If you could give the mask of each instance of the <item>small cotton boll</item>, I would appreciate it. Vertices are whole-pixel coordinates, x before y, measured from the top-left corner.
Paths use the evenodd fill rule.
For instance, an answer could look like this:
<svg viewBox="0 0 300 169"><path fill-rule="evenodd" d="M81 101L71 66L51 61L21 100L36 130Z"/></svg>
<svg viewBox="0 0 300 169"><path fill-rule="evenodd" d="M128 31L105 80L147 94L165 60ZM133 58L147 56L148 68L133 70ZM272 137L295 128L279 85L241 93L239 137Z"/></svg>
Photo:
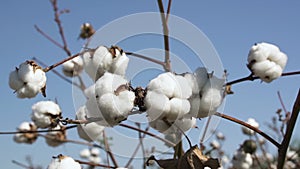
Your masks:
<svg viewBox="0 0 300 169"><path fill-rule="evenodd" d="M202 67L198 68L197 68L194 73L197 81L199 90L201 90L207 82L209 78L208 77L208 73L206 68Z"/></svg>
<svg viewBox="0 0 300 169"><path fill-rule="evenodd" d="M62 144L63 144L66 139L66 132L62 126L58 125L54 128L51 129L54 130L62 130L60 131L52 131L47 133L45 138L46 140L47 145L51 146L52 147L56 147Z"/></svg>
<svg viewBox="0 0 300 169"><path fill-rule="evenodd" d="M148 85L147 88L149 91L153 91L160 92L164 94L169 98L173 97L176 84L175 77L176 76L172 73L168 72L167 73L163 73L159 75L159 76L154 79L151 80Z"/></svg>
<svg viewBox="0 0 300 169"><path fill-rule="evenodd" d="M56 118L61 116L61 110L59 106L55 103L51 101L42 101L35 103L32 107L32 111L31 118L34 123L40 128L55 127L53 121Z"/></svg>
<svg viewBox="0 0 300 169"><path fill-rule="evenodd" d="M253 45L250 50L248 56L248 63L258 62L265 61L270 53L270 52L267 47L266 49L262 44L258 43L258 44Z"/></svg>
<svg viewBox="0 0 300 169"><path fill-rule="evenodd" d="M102 161L100 157L98 156L90 156L88 159L91 163L98 164Z"/></svg>
<svg viewBox="0 0 300 169"><path fill-rule="evenodd" d="M70 157L61 155L57 156L59 157L53 157L52 161L51 162L48 166L47 169L82 169L80 165L80 164Z"/></svg>
<svg viewBox="0 0 300 169"><path fill-rule="evenodd" d="M32 133L19 133L15 134L13 138L15 142L20 143L24 143L31 144L35 142L38 136L38 134L34 132ZM18 128L16 129L19 131L36 131L37 129L37 127L33 124L35 123L29 122L22 122Z"/></svg>
<svg viewBox="0 0 300 169"><path fill-rule="evenodd" d="M199 89L196 77L195 78L195 74L187 73L185 75L184 73L184 78L186 79L192 90L192 94L195 95L199 93Z"/></svg>
<svg viewBox="0 0 300 169"><path fill-rule="evenodd" d="M151 121L156 119L158 118L162 118L165 114L165 113L170 111L170 105L169 98L166 96L164 94L151 91L148 91L144 101L147 108L147 114Z"/></svg>
<svg viewBox="0 0 300 169"><path fill-rule="evenodd" d="M83 59L80 57L76 57L64 63L63 63L62 67L63 65L63 72L66 76L71 77L78 76L81 72L83 69Z"/></svg>
<svg viewBox="0 0 300 169"><path fill-rule="evenodd" d="M97 140L101 137L102 137L103 131L105 128L105 127L100 125L95 122L90 122L92 123L84 124L77 125L77 130L79 137L89 142ZM87 115L87 111L88 111L85 106L81 106L76 113L76 119L81 120L86 120Z"/></svg>
<svg viewBox="0 0 300 169"><path fill-rule="evenodd" d="M174 121L178 118L184 117L182 116L186 114L190 111L190 105L189 101L185 99L173 98L170 101L170 110L171 111L167 112L165 116L168 121Z"/></svg>
<svg viewBox="0 0 300 169"><path fill-rule="evenodd" d="M218 141L214 140L210 142L210 146L214 149L219 149L220 147L220 143Z"/></svg>
<svg viewBox="0 0 300 169"><path fill-rule="evenodd" d="M259 123L256 122L255 119L251 118L249 118L246 123L247 123L252 126L256 128L259 128ZM242 132L247 135L254 135L254 131L245 127L242 127Z"/></svg>
<svg viewBox="0 0 300 169"><path fill-rule="evenodd" d="M172 97L175 97L185 99L189 99L187 98L191 97L192 93L192 89L187 80L183 76L177 75L176 74L175 79L176 84L174 89L174 93Z"/></svg>
<svg viewBox="0 0 300 169"><path fill-rule="evenodd" d="M92 148L90 149L91 155L95 156L99 156L100 154L100 153L99 149L95 148Z"/></svg>
<svg viewBox="0 0 300 169"><path fill-rule="evenodd" d="M223 99L222 93L220 90L213 88L205 87L202 94L202 98L200 95L200 105L199 112L197 117L199 118L203 118L213 114L221 104Z"/></svg>
<svg viewBox="0 0 300 169"><path fill-rule="evenodd" d="M119 86L124 85L128 83L128 81L121 76L119 75L114 74L107 72L101 77L101 78L96 81L95 88L95 92L96 96L101 97L103 95L107 93L114 93L114 92Z"/></svg>
<svg viewBox="0 0 300 169"><path fill-rule="evenodd" d="M89 149L82 149L84 150L80 151L80 157L83 158L88 158L91 154Z"/></svg>

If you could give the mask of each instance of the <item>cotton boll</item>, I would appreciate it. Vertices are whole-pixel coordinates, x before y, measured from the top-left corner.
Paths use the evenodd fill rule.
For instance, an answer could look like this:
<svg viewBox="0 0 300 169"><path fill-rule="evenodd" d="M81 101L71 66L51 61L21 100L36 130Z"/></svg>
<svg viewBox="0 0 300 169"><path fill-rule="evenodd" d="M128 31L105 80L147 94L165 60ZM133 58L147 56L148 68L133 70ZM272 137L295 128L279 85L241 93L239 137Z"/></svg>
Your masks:
<svg viewBox="0 0 300 169"><path fill-rule="evenodd" d="M275 79L276 79L281 76L282 72L282 70L280 66L278 65L276 65L274 66L265 72L264 76L266 77L261 77L262 80L268 83L269 82L270 82Z"/></svg>
<svg viewBox="0 0 300 169"><path fill-rule="evenodd" d="M153 91L160 92L167 96L169 98L173 97L176 84L175 77L176 76L172 73L169 72L161 74L159 76L154 79L151 80L147 87L148 90Z"/></svg>
<svg viewBox="0 0 300 169"><path fill-rule="evenodd" d="M259 62L266 60L268 56L270 53L270 51L262 45L260 44L256 44L252 46L249 52L248 57L248 63Z"/></svg>
<svg viewBox="0 0 300 169"><path fill-rule="evenodd" d="M192 93L192 89L188 82L183 76L177 75L176 74L175 79L176 85L175 85L173 97L181 98L186 99L190 97L191 97Z"/></svg>
<svg viewBox="0 0 300 169"><path fill-rule="evenodd" d="M203 88L203 87L207 82L209 78L208 77L207 69L203 67L199 67L201 68L197 68L194 73L197 81L199 90Z"/></svg>
<svg viewBox="0 0 300 169"><path fill-rule="evenodd" d="M250 117L247 121L248 124L256 128L259 128L259 123L257 123L255 119L251 118ZM254 135L255 132L252 130L245 127L242 127L242 132L247 135Z"/></svg>
<svg viewBox="0 0 300 169"><path fill-rule="evenodd" d="M54 130L62 130L60 131L52 131L47 133L45 138L46 140L47 145L51 146L52 147L56 147L62 144L63 144L66 139L66 131L63 126L58 125L54 128L51 129Z"/></svg>
<svg viewBox="0 0 300 169"><path fill-rule="evenodd" d="M80 164L70 157L61 155L60 155L56 157L53 157L52 161L51 162L48 166L47 169L82 169L80 165Z"/></svg>
<svg viewBox="0 0 300 169"><path fill-rule="evenodd" d="M148 91L144 101L147 108L147 114L151 121L156 119L158 118L162 118L165 114L165 113L170 111L170 105L169 98L166 96L164 94L151 91Z"/></svg>
<svg viewBox="0 0 300 169"><path fill-rule="evenodd" d="M254 64L251 69L255 75L260 76L258 77L263 77L265 76L265 72L270 69L274 66L275 66L277 65L273 62L268 61L270 60L264 60L266 61L262 61Z"/></svg>
<svg viewBox="0 0 300 169"><path fill-rule="evenodd" d="M77 130L79 137L85 140L90 142L93 141L98 140L101 136L102 138L103 130L106 128L103 126L99 125L95 122L90 122L92 123L85 124L81 124L77 126ZM87 110L85 106L81 106L76 113L76 119L81 120L86 120L87 113Z"/></svg>
<svg viewBox="0 0 300 169"><path fill-rule="evenodd" d="M196 125L196 118L192 117L193 118L183 118L175 121L175 125L177 126L171 126L174 128L177 130L179 130L176 128L180 128L183 131L185 131L183 132L187 131Z"/></svg>
<svg viewBox="0 0 300 169"><path fill-rule="evenodd" d="M95 92L96 90L96 85L94 84L88 87L84 90L84 94L87 98L88 99L96 98Z"/></svg>
<svg viewBox="0 0 300 169"><path fill-rule="evenodd" d="M63 66L63 72L66 76L71 77L78 76L81 72L83 69L83 59L80 57L76 57L74 58L64 63L63 62L62 68Z"/></svg>
<svg viewBox="0 0 300 169"><path fill-rule="evenodd" d="M32 133L19 133L15 134L13 138L15 142L20 143L24 143L31 144L35 142L38 136L38 134L34 132ZM35 123L29 122L22 122L18 128L17 127L17 131L36 131L37 129L37 127L33 124Z"/></svg>
<svg viewBox="0 0 300 169"><path fill-rule="evenodd" d="M199 89L196 77L195 78L195 74L187 73L185 75L184 73L184 77L187 81L187 82L190 86L192 90L192 94L194 95L199 93Z"/></svg>
<svg viewBox="0 0 300 169"><path fill-rule="evenodd" d="M10 88L17 90L21 88L23 88L21 87L25 84L24 83L23 81L19 79L17 70L13 71L12 71L9 76L9 84Z"/></svg>
<svg viewBox="0 0 300 169"><path fill-rule="evenodd" d="M113 62L110 68L110 72L123 76L125 75L129 60L130 59L126 56L125 52L122 52L122 55L118 49L116 49L116 54L117 52L115 59L114 57Z"/></svg>
<svg viewBox="0 0 300 169"><path fill-rule="evenodd" d="M221 104L223 99L223 98L222 94L220 90L214 88L210 88L206 89L206 87L205 87L202 93L202 98L200 95L200 107L199 112L197 117L199 118L203 118L213 114Z"/></svg>
<svg viewBox="0 0 300 169"><path fill-rule="evenodd" d="M88 149L82 149L84 150L80 151L80 157L83 158L88 158L91 154L90 150Z"/></svg>
<svg viewBox="0 0 300 169"><path fill-rule="evenodd" d="M170 101L170 110L171 111L167 112L165 116L168 121L174 121L178 118L180 118L184 115L188 113L190 109L190 105L189 101L185 99L173 98Z"/></svg>
<svg viewBox="0 0 300 169"><path fill-rule="evenodd" d="M114 74L107 72L101 77L101 78L96 81L95 88L95 92L96 96L100 97L105 94L108 93L114 93L114 92L119 86L124 85L128 83L122 76Z"/></svg>
<svg viewBox="0 0 300 169"><path fill-rule="evenodd" d="M234 156L231 162L232 162L232 166L235 168L242 169L250 169L253 163L253 161L251 155L248 153L243 152L242 150L238 150L234 155Z"/></svg>
<svg viewBox="0 0 300 169"><path fill-rule="evenodd" d="M55 127L55 123L53 123L54 119L61 116L61 110L59 106L55 103L51 101L42 101L35 103L32 107L32 112L31 117L32 121L36 124L36 126L40 128Z"/></svg>

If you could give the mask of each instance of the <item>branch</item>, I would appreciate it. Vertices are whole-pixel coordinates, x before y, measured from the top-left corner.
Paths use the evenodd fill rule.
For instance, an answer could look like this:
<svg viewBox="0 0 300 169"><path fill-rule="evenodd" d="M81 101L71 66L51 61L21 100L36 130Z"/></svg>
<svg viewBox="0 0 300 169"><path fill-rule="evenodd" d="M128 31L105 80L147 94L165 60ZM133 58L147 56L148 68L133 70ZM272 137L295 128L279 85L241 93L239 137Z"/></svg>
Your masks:
<svg viewBox="0 0 300 169"><path fill-rule="evenodd" d="M135 56L135 57L150 61L151 62L158 64L164 67L165 65L165 63L161 61L148 57L140 54L138 54L131 52L125 52L127 56L128 55Z"/></svg>
<svg viewBox="0 0 300 169"><path fill-rule="evenodd" d="M58 42L52 38L47 34L40 29L37 25L34 25L34 27L36 30L38 32L47 39L55 45L60 48L64 50L64 46L62 45Z"/></svg>
<svg viewBox="0 0 300 169"><path fill-rule="evenodd" d="M103 132L103 136L105 147L105 151L107 152L111 159L113 163L117 168L118 166L116 159L115 160L114 156L111 151L109 144L107 142L107 138L104 130Z"/></svg>
<svg viewBox="0 0 300 169"><path fill-rule="evenodd" d="M51 4L52 4L55 17L54 19L58 27L59 31L63 44L63 50L68 54L66 55L70 56L72 55L69 49L68 50L67 42L64 35L63 26L62 27L61 21L59 17L60 15L60 11L58 11L57 0L50 0Z"/></svg>
<svg viewBox="0 0 300 169"><path fill-rule="evenodd" d="M287 149L288 149L291 137L295 126L300 109L300 89L299 89L297 97L295 102L293 108L292 114L290 119L288 122L285 135L282 142L280 148L279 146L278 154L279 152L278 158L278 162L277 167L278 169L282 169L284 165Z"/></svg>
<svg viewBox="0 0 300 169"><path fill-rule="evenodd" d="M217 111L214 115L221 117L230 121L234 122L250 129L261 135L263 137L269 141L278 148L280 147L280 144L268 135L257 128L256 128L252 126L247 123L235 118L228 115L223 114L218 112Z"/></svg>
<svg viewBox="0 0 300 169"><path fill-rule="evenodd" d="M17 161L13 160L12 159L12 163L18 165L20 167L27 169L33 169L33 167L29 166L26 165Z"/></svg>
<svg viewBox="0 0 300 169"><path fill-rule="evenodd" d="M166 19L166 23L168 23L169 16L171 8L172 0L169 0L168 5Z"/></svg>
<svg viewBox="0 0 300 169"><path fill-rule="evenodd" d="M87 162L79 160L74 160L77 162L81 164L83 164L91 166L97 166L107 168L118 168L116 167L110 166L108 165L98 164L90 162Z"/></svg>
<svg viewBox="0 0 300 169"><path fill-rule="evenodd" d="M52 129L44 130L28 131L17 131L9 132L11 131L7 132L0 132L0 135L11 134L26 133L40 133L51 132L62 131L70 129L77 127L77 125L73 125L71 126L67 126L66 128L62 129Z"/></svg>
<svg viewBox="0 0 300 169"><path fill-rule="evenodd" d="M261 78L258 78L260 77L254 76L251 74L249 76L245 77L235 80L225 83L227 84L224 85L228 86L239 83L246 81L253 81ZM293 71L295 72L290 72L282 73L281 77L282 75L282 77L285 76L289 76L296 75L300 74L300 71Z"/></svg>
<svg viewBox="0 0 300 169"><path fill-rule="evenodd" d="M162 0L158 0L158 4L160 12L163 28L164 41L165 51L165 65L164 67L165 71L170 72L171 70L170 56L169 49L170 51L169 44L169 32L166 20L164 9L163 5Z"/></svg>

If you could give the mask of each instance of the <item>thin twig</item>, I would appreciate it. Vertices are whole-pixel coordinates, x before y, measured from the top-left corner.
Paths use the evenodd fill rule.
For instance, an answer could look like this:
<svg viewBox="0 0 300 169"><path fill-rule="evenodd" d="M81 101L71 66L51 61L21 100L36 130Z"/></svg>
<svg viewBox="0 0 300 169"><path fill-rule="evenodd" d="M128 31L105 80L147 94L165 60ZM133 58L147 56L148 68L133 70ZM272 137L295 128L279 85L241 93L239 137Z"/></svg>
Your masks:
<svg viewBox="0 0 300 169"><path fill-rule="evenodd" d="M259 147L261 150L263 155L266 159L266 161L268 165L269 168L271 168L271 163L269 159L268 157L267 159L267 153L265 149L261 143L260 143L258 135L255 133L254 135L256 139L256 140L258 143Z"/></svg>
<svg viewBox="0 0 300 169"><path fill-rule="evenodd" d="M23 168L28 169L33 169L33 167L29 166L26 165L14 160L12 160L12 163L17 165Z"/></svg>
<svg viewBox="0 0 300 169"><path fill-rule="evenodd" d="M224 85L228 86L239 83L246 81L253 81L261 78L258 78L260 77L254 76L251 74L249 76L245 77L235 80L225 83L227 84ZM285 76L297 75L300 74L300 71L293 71L295 72L290 72L282 73L281 77L282 75L282 77Z"/></svg>
<svg viewBox="0 0 300 169"><path fill-rule="evenodd" d="M172 0L169 0L168 5L166 19L166 23L168 23L169 16L171 8L172 2Z"/></svg>
<svg viewBox="0 0 300 169"><path fill-rule="evenodd" d="M120 126L134 130L138 131L139 132L144 133L155 138L164 142L171 145L173 147L174 147L177 145L175 144L174 143L170 141L160 137L154 134L140 129L126 124L122 123L118 125Z"/></svg>
<svg viewBox="0 0 300 169"><path fill-rule="evenodd" d="M288 122L285 135L282 142L280 148L279 146L278 155L278 160L277 169L282 169L284 165L287 149L288 149L291 137L293 133L293 132L297 119L300 109L300 90L299 88L297 97L293 106L292 114L290 119Z"/></svg>
<svg viewBox="0 0 300 169"><path fill-rule="evenodd" d="M288 112L284 104L283 100L279 91L277 91L277 94L282 107L286 115Z"/></svg>
<svg viewBox="0 0 300 169"><path fill-rule="evenodd" d="M217 112L214 115L218 116L231 121L241 125L250 129L261 135L263 137L269 141L278 148L280 147L280 144L268 135L257 128L245 122L235 118L228 115Z"/></svg>
<svg viewBox="0 0 300 169"><path fill-rule="evenodd" d="M254 156L254 158L257 162L258 167L261 169L263 169L261 162L260 163L259 159L255 153L251 156Z"/></svg>
<svg viewBox="0 0 300 169"><path fill-rule="evenodd" d="M165 63L161 61L148 57L140 54L138 54L131 52L125 52L127 56L128 55L135 56L135 57L150 61L151 62L158 64L162 66L165 66Z"/></svg>
<svg viewBox="0 0 300 169"><path fill-rule="evenodd" d="M62 129L54 129L40 130L32 131L34 130L28 131L16 131L10 132L12 131L6 132L0 132L0 135L12 134L27 133L38 133L53 132L62 131L70 129L77 127L77 125L73 125L71 126L67 126L66 128Z"/></svg>
<svg viewBox="0 0 300 169"><path fill-rule="evenodd" d="M95 166L107 168L116 168L118 167L108 166L110 165L98 164L90 162L87 162L79 160L74 160L77 162L81 164L83 164L91 166Z"/></svg>
<svg viewBox="0 0 300 169"><path fill-rule="evenodd" d="M169 37L169 32L166 20L164 9L163 5L162 0L158 0L158 4L160 12L162 24L163 26L164 45L165 49L165 65L164 67L165 71L170 72L171 70L170 56Z"/></svg>
<svg viewBox="0 0 300 169"><path fill-rule="evenodd" d="M68 83L73 85L81 89L81 85L77 84L76 82L72 82L72 81L61 74L57 71L53 69L52 68L52 72L62 79ZM45 63L38 59L34 57L33 56L32 60L36 61L38 64L44 67L48 67L47 66Z"/></svg>
<svg viewBox="0 0 300 169"><path fill-rule="evenodd" d="M60 15L60 11L58 10L57 1L58 0L50 0L53 8L54 14L55 19L54 17L54 19L58 27L59 31L63 44L63 48L67 55L70 56L72 55L69 49L68 48L66 39L64 35L64 32L63 27L61 23L61 21L59 17Z"/></svg>
<svg viewBox="0 0 300 169"><path fill-rule="evenodd" d="M110 157L114 165L114 166L118 167L118 165L116 160L112 152L111 151L109 144L107 141L107 137L106 136L105 131L103 131L103 137L106 151Z"/></svg>
<svg viewBox="0 0 300 169"><path fill-rule="evenodd" d="M38 33L39 33L55 45L63 50L64 50L64 49L63 45L62 45L47 34L43 31L36 25L34 25L34 27Z"/></svg>
<svg viewBox="0 0 300 169"><path fill-rule="evenodd" d="M211 121L212 116L209 116L207 122L205 126L204 132L200 140L200 146L202 147L204 139L206 135L210 121Z"/></svg>

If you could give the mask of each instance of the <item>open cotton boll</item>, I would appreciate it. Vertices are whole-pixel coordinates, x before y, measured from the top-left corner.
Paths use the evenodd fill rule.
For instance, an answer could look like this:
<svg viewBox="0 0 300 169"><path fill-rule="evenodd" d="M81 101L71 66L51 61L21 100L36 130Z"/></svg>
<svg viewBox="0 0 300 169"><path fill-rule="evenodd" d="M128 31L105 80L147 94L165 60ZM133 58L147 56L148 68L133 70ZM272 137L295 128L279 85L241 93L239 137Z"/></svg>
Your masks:
<svg viewBox="0 0 300 169"><path fill-rule="evenodd" d="M95 122L90 122L92 123L84 124L77 125L77 130L79 137L87 141L91 142L97 140L99 140L100 137L102 137L103 131L105 128L105 127L100 125ZM86 120L87 114L87 110L85 106L81 106L76 113L76 119L81 120Z"/></svg>
<svg viewBox="0 0 300 169"><path fill-rule="evenodd" d="M170 111L165 114L167 115L163 116L169 121L172 122L179 118L183 117L183 115L187 114L190 110L190 105L189 101L185 99L173 98L170 101Z"/></svg>
<svg viewBox="0 0 300 169"><path fill-rule="evenodd" d="M147 87L147 88L149 91L153 91L160 92L167 96L169 98L173 97L176 84L175 77L176 76L172 73L168 72L167 73L163 73L158 76L154 79L151 80Z"/></svg>
<svg viewBox="0 0 300 169"><path fill-rule="evenodd" d="M128 83L128 81L121 76L119 75L114 74L107 72L101 77L101 78L96 81L95 88L95 92L96 96L100 97L105 94L108 93L114 93L117 88L122 85L124 85Z"/></svg>
<svg viewBox="0 0 300 169"><path fill-rule="evenodd" d="M63 69L62 67L63 72L66 76L71 77L78 76L81 72L83 69L83 59L80 57L76 57L62 64Z"/></svg>
<svg viewBox="0 0 300 169"><path fill-rule="evenodd" d="M119 49L115 49L115 58L113 60L112 64L110 68L110 72L123 76L125 75L129 60L129 59L126 55L124 51L120 52Z"/></svg>
<svg viewBox="0 0 300 169"><path fill-rule="evenodd" d="M194 73L197 81L199 90L201 90L207 82L209 78L208 75L207 69L203 67L200 67L196 69Z"/></svg>
<svg viewBox="0 0 300 169"><path fill-rule="evenodd" d="M199 89L197 81L195 74L187 73L183 75L185 76L184 77L187 81L187 82L190 86L192 90L192 94L195 95L199 93Z"/></svg>
<svg viewBox="0 0 300 169"><path fill-rule="evenodd" d="M82 169L79 163L74 160L73 158L67 156L59 155L57 157L53 157L52 161L50 163L47 168L48 169Z"/></svg>
<svg viewBox="0 0 300 169"><path fill-rule="evenodd" d="M80 157L83 158L88 158L91 154L90 150L88 149L84 149L80 151Z"/></svg>
<svg viewBox="0 0 300 169"><path fill-rule="evenodd" d="M37 127L42 128L55 127L56 124L52 122L56 121L53 119L60 117L61 115L61 110L59 106L55 103L52 101L42 101L35 103L32 107L32 111L31 118Z"/></svg>
<svg viewBox="0 0 300 169"><path fill-rule="evenodd" d="M164 94L151 91L148 91L144 101L147 109L147 114L151 121L156 119L158 118L162 118L165 114L165 113L170 111L170 105L169 98L165 95Z"/></svg>
<svg viewBox="0 0 300 169"><path fill-rule="evenodd" d="M252 126L256 128L259 128L259 124L260 123L256 122L256 120L252 118L248 118L247 123ZM254 135L255 132L252 130L245 127L242 127L242 132L247 135Z"/></svg>
<svg viewBox="0 0 300 169"><path fill-rule="evenodd" d="M46 79L46 75L45 73L40 66L39 66L33 61L27 61L21 64L20 64L18 68L11 72L9 76L9 85L11 89L15 90L16 94L17 92L17 97L22 98L32 98L36 96L39 92L42 92L43 96L45 96Z"/></svg>
<svg viewBox="0 0 300 169"><path fill-rule="evenodd" d="M185 77L179 75L175 75L175 80L176 84L174 89L174 93L172 97L174 97L186 99L190 97L191 97L192 93L192 89Z"/></svg>
<svg viewBox="0 0 300 169"><path fill-rule="evenodd" d="M200 95L200 106L197 118L203 118L208 116L214 114L217 109L221 104L223 99L222 93L220 90L213 88L204 89L206 88L205 86L203 91L202 94L202 98Z"/></svg>
<svg viewBox="0 0 300 169"><path fill-rule="evenodd" d="M52 131L47 133L45 137L47 145L51 146L52 147L56 147L62 144L63 144L66 139L66 132L65 127L58 125L55 127L50 129L55 130L62 130L60 131Z"/></svg>
<svg viewBox="0 0 300 169"><path fill-rule="evenodd" d="M38 136L38 133L32 132L34 133L19 133L15 134L13 138L15 142L20 143L24 143L31 144L35 142ZM29 122L22 122L18 128L17 127L17 131L36 131L37 129L37 127L33 124L35 123Z"/></svg>

